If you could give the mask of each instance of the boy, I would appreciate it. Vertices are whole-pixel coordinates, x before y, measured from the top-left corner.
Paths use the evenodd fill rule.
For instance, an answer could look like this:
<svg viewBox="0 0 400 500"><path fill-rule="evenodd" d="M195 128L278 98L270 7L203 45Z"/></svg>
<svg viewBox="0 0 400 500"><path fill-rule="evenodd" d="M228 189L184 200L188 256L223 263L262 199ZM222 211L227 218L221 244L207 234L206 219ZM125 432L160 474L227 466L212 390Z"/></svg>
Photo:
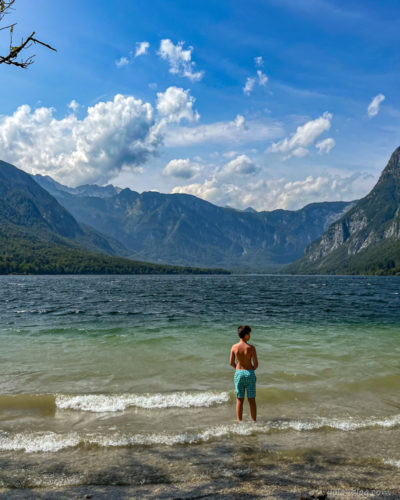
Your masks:
<svg viewBox="0 0 400 500"><path fill-rule="evenodd" d="M230 358L230 364L235 370L234 380L237 399L236 412L238 421L242 421L243 405L246 390L250 407L251 419L256 422L257 411L255 398L256 396L256 377L254 371L258 366L258 361L255 347L248 344L250 337L251 328L247 325L242 325L238 327L238 334L240 338L239 343L233 345L231 349Z"/></svg>

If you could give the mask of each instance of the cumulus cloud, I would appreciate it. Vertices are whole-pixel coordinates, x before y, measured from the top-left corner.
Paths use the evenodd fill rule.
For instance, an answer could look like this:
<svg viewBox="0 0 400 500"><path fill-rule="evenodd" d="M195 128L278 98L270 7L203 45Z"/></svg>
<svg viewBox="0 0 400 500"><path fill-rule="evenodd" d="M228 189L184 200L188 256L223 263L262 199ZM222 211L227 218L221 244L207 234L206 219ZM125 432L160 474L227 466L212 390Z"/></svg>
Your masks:
<svg viewBox="0 0 400 500"><path fill-rule="evenodd" d="M193 47L183 48L185 42L178 42L175 46L170 39L162 39L160 45L159 54L161 58L168 61L170 66L170 73L189 78L192 81L200 81L204 75L204 71L195 71L195 64L192 60Z"/></svg>
<svg viewBox="0 0 400 500"><path fill-rule="evenodd" d="M336 145L335 140L332 138L327 138L315 144L315 147L319 150L319 154L328 153L329 153L332 148Z"/></svg>
<svg viewBox="0 0 400 500"><path fill-rule="evenodd" d="M179 123L181 120L185 119L190 122L198 121L200 115L192 109L196 98L189 95L189 90L172 86L167 89L164 93L160 92L157 93L157 110L159 114L167 119L167 121Z"/></svg>
<svg viewBox="0 0 400 500"><path fill-rule="evenodd" d="M151 157L156 154L162 139L161 132L155 121L152 105L130 96L126 97L118 93L112 101L100 102L89 108L85 117L79 120L74 113L58 120L54 115L54 109L44 107L34 110L26 105L20 106L13 115L0 117L0 147L2 158L31 173L49 174L57 180L70 185L77 185L89 182L105 183L124 169L136 171Z"/></svg>
<svg viewBox="0 0 400 500"><path fill-rule="evenodd" d="M254 60L255 66L260 68L261 67L264 65L263 57L261 56L257 56L259 57L255 57Z"/></svg>
<svg viewBox="0 0 400 500"><path fill-rule="evenodd" d="M128 58L124 56L119 59L120 60L115 61L117 68L121 68L125 66L129 65L130 62Z"/></svg>
<svg viewBox="0 0 400 500"><path fill-rule="evenodd" d="M226 164L222 170L222 174L230 176L233 175L250 175L255 173L259 170L254 163L250 159L247 155L243 154L238 156Z"/></svg>
<svg viewBox="0 0 400 500"><path fill-rule="evenodd" d="M185 159L174 159L169 162L163 170L163 175L177 177L186 179L190 179L198 175L201 170L201 166L195 163L193 163L187 158Z"/></svg>
<svg viewBox="0 0 400 500"><path fill-rule="evenodd" d="M220 143L227 144L260 141L273 138L278 137L282 134L282 128L280 124L276 122L269 122L253 120L247 122L243 115L237 115L235 119L231 121L213 122L215 123L186 127L182 126L168 129L165 132L165 145L169 147L175 147L192 146L208 142L211 143Z"/></svg>
<svg viewBox="0 0 400 500"><path fill-rule="evenodd" d="M382 94L377 94L371 101L367 109L368 115L371 118L375 116L379 113L381 103L385 100L385 96Z"/></svg>
<svg viewBox="0 0 400 500"><path fill-rule="evenodd" d="M290 138L286 138L279 142L272 144L268 150L268 152L280 152L286 154L286 158L289 158L293 156L305 156L310 151L306 148L313 144L322 133L330 129L331 125L332 113L325 112L322 116L314 120L309 121L303 125L298 127L295 132Z"/></svg>
<svg viewBox="0 0 400 500"><path fill-rule="evenodd" d="M243 86L243 91L246 95L250 95L251 93L254 89L256 81L256 79L251 77L248 77L246 81L244 88Z"/></svg>
<svg viewBox="0 0 400 500"><path fill-rule="evenodd" d="M363 196L372 184L371 176L361 173L357 173L350 176L329 175L323 176L309 176L304 179L295 181L289 181L283 178L266 180L261 179L257 181L238 185L226 181L221 177L214 175L203 182L177 186L171 191L175 193L185 193L194 195L221 206L229 205L240 209L244 209L250 206L260 211L264 210L287 209L296 210L312 202L342 200L349 201Z"/></svg>
<svg viewBox="0 0 400 500"><path fill-rule="evenodd" d="M135 57L138 57L147 53L149 46L150 48L150 43L146 41L142 41L144 42L137 42L136 44Z"/></svg>

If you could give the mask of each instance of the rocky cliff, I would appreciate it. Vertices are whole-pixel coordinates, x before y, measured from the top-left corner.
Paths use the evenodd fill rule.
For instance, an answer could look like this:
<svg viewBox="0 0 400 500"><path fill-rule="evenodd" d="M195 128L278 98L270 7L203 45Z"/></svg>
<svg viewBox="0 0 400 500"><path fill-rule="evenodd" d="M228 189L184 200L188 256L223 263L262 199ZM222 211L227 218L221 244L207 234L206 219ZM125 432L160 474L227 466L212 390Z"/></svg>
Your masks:
<svg viewBox="0 0 400 500"><path fill-rule="evenodd" d="M397 272L397 267L400 267L400 147L395 150L372 191L343 216L329 227L327 231L307 248L303 258L289 266L286 271L296 273L365 273L392 274Z"/></svg>

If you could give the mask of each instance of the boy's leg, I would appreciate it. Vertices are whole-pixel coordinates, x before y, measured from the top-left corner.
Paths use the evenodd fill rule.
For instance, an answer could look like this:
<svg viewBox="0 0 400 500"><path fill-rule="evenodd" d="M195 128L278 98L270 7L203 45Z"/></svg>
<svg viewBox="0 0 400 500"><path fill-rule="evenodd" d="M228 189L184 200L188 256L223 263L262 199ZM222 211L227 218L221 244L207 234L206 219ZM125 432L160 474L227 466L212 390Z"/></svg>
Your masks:
<svg viewBox="0 0 400 500"><path fill-rule="evenodd" d="M236 410L237 416L237 420L242 422L243 410L244 397L242 398L237 398Z"/></svg>
<svg viewBox="0 0 400 500"><path fill-rule="evenodd" d="M257 411L256 402L255 398L248 398L249 406L250 404L250 409L251 417L253 421L256 421L257 415Z"/></svg>
<svg viewBox="0 0 400 500"><path fill-rule="evenodd" d="M236 394L237 398L236 411L238 421L242 421L243 409L243 405L245 397L245 391L243 375L243 371L239 370L235 371L234 379Z"/></svg>

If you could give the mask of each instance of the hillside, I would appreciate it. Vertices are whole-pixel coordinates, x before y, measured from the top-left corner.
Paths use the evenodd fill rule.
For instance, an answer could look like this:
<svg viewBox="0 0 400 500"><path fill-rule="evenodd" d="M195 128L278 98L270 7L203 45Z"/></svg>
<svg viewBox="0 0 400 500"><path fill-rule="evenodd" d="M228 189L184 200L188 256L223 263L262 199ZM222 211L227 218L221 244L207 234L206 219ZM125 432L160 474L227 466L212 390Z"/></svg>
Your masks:
<svg viewBox="0 0 400 500"><path fill-rule="evenodd" d="M350 211L329 227L327 231L307 248L304 257L284 270L291 273L348 274L400 274L400 146L393 153L388 163L375 186L368 195L359 201Z"/></svg>
<svg viewBox="0 0 400 500"><path fill-rule="evenodd" d="M133 256L142 260L172 264L257 271L273 271L299 258L308 244L322 234L329 224L340 217L354 203L344 202L313 203L298 211L278 210L267 212L243 211L220 207L190 195L147 192L140 194L129 189L118 190L112 187L84 186L73 189L57 183L48 177L35 176L36 180L44 187L78 220L118 240L131 251Z"/></svg>
<svg viewBox="0 0 400 500"><path fill-rule="evenodd" d="M209 270L185 269L176 267L155 265L112 256L118 254L127 255L127 250L123 245L81 224L46 191L33 180L31 176L4 162L0 162L0 274L17 273L152 273L209 272Z"/></svg>

